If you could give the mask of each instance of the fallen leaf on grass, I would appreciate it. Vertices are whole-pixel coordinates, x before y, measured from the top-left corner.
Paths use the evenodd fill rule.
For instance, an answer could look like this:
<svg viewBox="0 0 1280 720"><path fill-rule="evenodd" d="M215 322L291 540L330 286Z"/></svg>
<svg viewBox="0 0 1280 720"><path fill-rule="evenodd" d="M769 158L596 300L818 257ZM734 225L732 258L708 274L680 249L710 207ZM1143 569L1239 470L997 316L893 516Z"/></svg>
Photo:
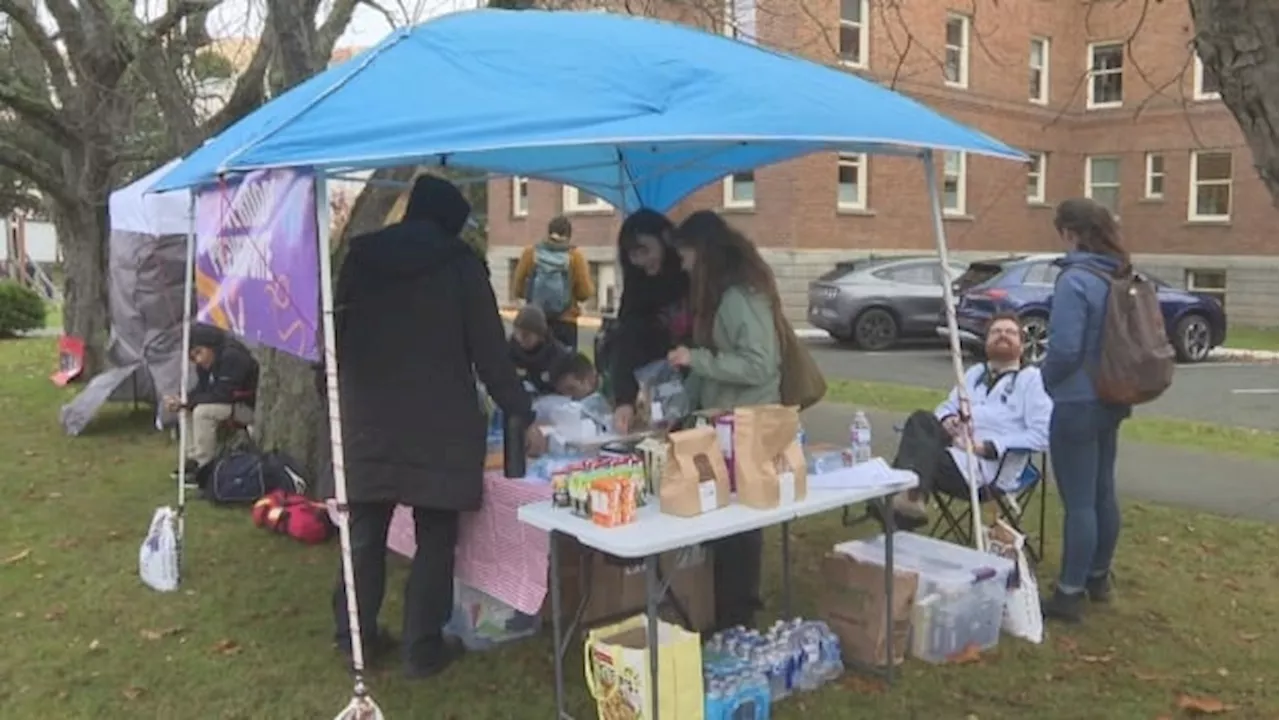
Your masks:
<svg viewBox="0 0 1280 720"><path fill-rule="evenodd" d="M89 652L97 652L103 648L99 640L95 639L89 643L88 648Z"/></svg>
<svg viewBox="0 0 1280 720"><path fill-rule="evenodd" d="M112 530L107 533L107 538L110 540L115 540L121 538L121 532Z"/></svg>
<svg viewBox="0 0 1280 720"><path fill-rule="evenodd" d="M1113 658L1113 656L1109 654L1105 655L1082 655L1078 658L1085 663L1098 664L1105 664L1111 662Z"/></svg>
<svg viewBox="0 0 1280 720"><path fill-rule="evenodd" d="M68 610L63 606L56 606L47 612L43 618L47 621L56 621L64 618Z"/></svg>
<svg viewBox="0 0 1280 720"><path fill-rule="evenodd" d="M1201 715L1222 714L1230 711L1233 707L1224 703L1220 699L1209 697L1200 697L1185 695L1179 695L1177 699L1177 707L1191 715Z"/></svg>
<svg viewBox="0 0 1280 720"><path fill-rule="evenodd" d="M79 539L72 537L65 537L53 542L53 548L61 550L67 550L75 548L79 545Z"/></svg>
<svg viewBox="0 0 1280 720"><path fill-rule="evenodd" d="M11 565L19 562L25 559L31 555L31 549L27 548L0 561L0 565Z"/></svg>
<svg viewBox="0 0 1280 720"><path fill-rule="evenodd" d="M852 691L864 694L879 694L884 692L885 686L883 682L877 679L865 677L855 673L845 674L845 677L840 681L842 686Z"/></svg>
<svg viewBox="0 0 1280 720"><path fill-rule="evenodd" d="M51 492L46 495L47 499L59 499L63 497L63 493L54 491L56 492Z"/></svg>
<svg viewBox="0 0 1280 720"><path fill-rule="evenodd" d="M1151 682L1164 681L1170 679L1169 676L1135 670L1133 673L1134 678L1143 682Z"/></svg>
<svg viewBox="0 0 1280 720"><path fill-rule="evenodd" d="M1239 639L1245 642L1253 642L1259 639L1262 635L1255 633L1241 632L1237 635Z"/></svg>
<svg viewBox="0 0 1280 720"><path fill-rule="evenodd" d="M144 639L154 641L162 639L166 637L175 636L181 634L185 629L181 625L157 630L153 629L143 629L140 633Z"/></svg>
<svg viewBox="0 0 1280 720"><path fill-rule="evenodd" d="M1063 651L1070 653L1075 653L1078 648L1078 645L1076 641L1070 637L1062 636L1057 639L1058 643Z"/></svg>
<svg viewBox="0 0 1280 720"><path fill-rule="evenodd" d="M1237 592L1243 591L1239 583L1235 580L1231 578L1223 579L1222 585L1228 589Z"/></svg>
<svg viewBox="0 0 1280 720"><path fill-rule="evenodd" d="M1160 543L1169 543L1171 539L1167 536L1159 536L1155 539Z"/></svg>
<svg viewBox="0 0 1280 720"><path fill-rule="evenodd" d="M982 661L981 651L979 647L975 644L970 643L959 651L947 657L946 661L951 664L963 664L976 663Z"/></svg>
<svg viewBox="0 0 1280 720"><path fill-rule="evenodd" d="M128 700L132 701L138 699L145 693L145 689L137 686L129 686L122 691L122 695Z"/></svg>
<svg viewBox="0 0 1280 720"><path fill-rule="evenodd" d="M213 647L213 652L218 654L227 655L235 655L242 649L235 641L228 639L224 639L217 642Z"/></svg>

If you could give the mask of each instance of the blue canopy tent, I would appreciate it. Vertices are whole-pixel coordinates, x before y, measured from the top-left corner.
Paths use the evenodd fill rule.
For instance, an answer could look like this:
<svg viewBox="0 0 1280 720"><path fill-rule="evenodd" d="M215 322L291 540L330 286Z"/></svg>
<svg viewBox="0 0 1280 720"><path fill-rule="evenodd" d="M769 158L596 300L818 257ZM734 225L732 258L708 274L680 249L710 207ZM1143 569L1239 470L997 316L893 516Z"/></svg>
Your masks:
<svg viewBox="0 0 1280 720"><path fill-rule="evenodd" d="M1023 162L1027 156L987 135L957 123L911 99L852 74L733 39L666 22L606 13L479 10L448 15L393 34L362 54L291 89L203 145L151 188L155 192L206 186L226 177L269 168L313 168L317 173L317 209L321 248L329 247L325 177L378 168L411 165L469 168L502 175L520 175L576 186L627 212L645 206L664 212L701 187L732 173L824 151L914 156L922 161L940 260L946 263L946 247L933 156L935 150L959 151ZM329 252L321 251L320 283L336 488L340 505L346 505L333 331ZM962 377L951 287L943 285L955 370ZM345 514L341 526L346 572L350 572ZM974 512L975 538L979 538L980 513ZM352 596L352 629L359 638ZM365 697L358 677L357 700Z"/></svg>

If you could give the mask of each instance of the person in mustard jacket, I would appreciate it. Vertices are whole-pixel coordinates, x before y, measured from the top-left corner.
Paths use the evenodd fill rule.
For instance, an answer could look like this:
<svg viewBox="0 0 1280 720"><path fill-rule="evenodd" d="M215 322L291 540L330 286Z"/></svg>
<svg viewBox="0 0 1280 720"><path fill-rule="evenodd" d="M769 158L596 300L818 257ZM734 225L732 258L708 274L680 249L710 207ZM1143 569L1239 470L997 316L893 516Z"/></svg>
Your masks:
<svg viewBox="0 0 1280 720"><path fill-rule="evenodd" d="M517 263L511 282L513 295L541 309L546 316L552 336L575 353L578 346L578 321L582 303L587 301L596 294L588 263L583 253L571 244L572 226L569 220L561 215L550 220L547 239L526 249Z"/></svg>

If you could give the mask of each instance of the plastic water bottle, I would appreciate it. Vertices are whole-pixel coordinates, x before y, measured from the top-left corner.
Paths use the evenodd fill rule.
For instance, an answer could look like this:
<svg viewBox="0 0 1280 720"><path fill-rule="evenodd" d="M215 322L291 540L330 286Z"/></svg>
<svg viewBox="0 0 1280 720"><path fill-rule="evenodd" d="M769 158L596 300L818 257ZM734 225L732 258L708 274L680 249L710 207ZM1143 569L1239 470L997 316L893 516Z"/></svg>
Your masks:
<svg viewBox="0 0 1280 720"><path fill-rule="evenodd" d="M872 448L871 425L869 420L864 411L858 410L855 415L850 430L851 441L854 463L858 464L869 461L872 457Z"/></svg>
<svg viewBox="0 0 1280 720"><path fill-rule="evenodd" d="M807 446L807 433L802 423L798 425L797 435L796 439L802 450Z"/></svg>

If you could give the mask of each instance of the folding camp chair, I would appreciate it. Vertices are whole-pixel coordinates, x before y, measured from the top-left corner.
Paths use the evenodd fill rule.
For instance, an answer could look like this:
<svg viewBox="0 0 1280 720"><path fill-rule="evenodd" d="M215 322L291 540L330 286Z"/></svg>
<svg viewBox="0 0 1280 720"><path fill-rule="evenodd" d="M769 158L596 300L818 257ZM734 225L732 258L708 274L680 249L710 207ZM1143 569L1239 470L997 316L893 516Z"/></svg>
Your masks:
<svg viewBox="0 0 1280 720"><path fill-rule="evenodd" d="M1013 489L1001 490L991 485L979 489L980 504L995 503L1002 519L1027 538L1026 549L1032 562L1038 563L1044 555L1047 491L1050 468L1047 453L1020 449L1007 449L1001 461L1001 470L1006 462L1026 459L1027 463ZM967 546L973 544L970 499L968 495L953 494L940 489L932 494L939 514L928 534L943 539L952 539ZM1039 521L1034 536L1024 526L1024 519L1038 493ZM957 504L962 510L956 512Z"/></svg>

